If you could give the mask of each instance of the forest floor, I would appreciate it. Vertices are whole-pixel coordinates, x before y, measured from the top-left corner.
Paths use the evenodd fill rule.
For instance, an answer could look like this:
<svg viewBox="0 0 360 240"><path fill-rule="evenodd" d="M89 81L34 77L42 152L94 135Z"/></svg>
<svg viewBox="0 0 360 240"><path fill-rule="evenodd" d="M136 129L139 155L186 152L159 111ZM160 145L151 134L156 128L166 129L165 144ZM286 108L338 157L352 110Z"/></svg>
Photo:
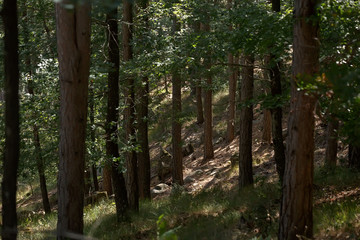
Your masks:
<svg viewBox="0 0 360 240"><path fill-rule="evenodd" d="M184 123L183 139L185 144L191 143L195 151L184 158L184 187L171 187L171 180L169 176L163 181L158 180L156 169L161 147L169 150L169 140L151 142L152 174L152 189L161 183L166 184L161 194L153 193L151 202L141 202L139 213L131 213L131 221L118 224L115 220L115 207L112 199L107 199L85 207L84 219L86 239L177 239L172 237L176 236L181 239L276 239L280 202L280 188L274 162L272 145L262 141L263 123L263 115L258 106L255 107L253 126L253 152L254 186L239 191L237 187L238 179L237 159L238 149L238 137L228 144L225 139L226 117L223 112L226 107L226 93L214 97L214 159L204 163L202 156L202 126L195 123L195 118ZM316 148L315 153L314 230L316 239L360 239L360 190L358 183L360 179L360 174L343 166L331 171L322 167L325 150L325 127L318 118L316 122L315 139ZM19 239L53 239L56 226L56 213L45 216L41 209L41 198L37 188L33 193L27 188L19 197L18 205L20 224ZM338 156L340 165L344 164L347 152L345 145L340 142ZM54 213L56 211L56 189L52 188L49 193ZM157 130L155 125L152 131L160 131L159 135L163 135L160 122ZM191 100L185 101L185 107L194 104ZM284 136L286 132L286 117L284 117Z"/></svg>

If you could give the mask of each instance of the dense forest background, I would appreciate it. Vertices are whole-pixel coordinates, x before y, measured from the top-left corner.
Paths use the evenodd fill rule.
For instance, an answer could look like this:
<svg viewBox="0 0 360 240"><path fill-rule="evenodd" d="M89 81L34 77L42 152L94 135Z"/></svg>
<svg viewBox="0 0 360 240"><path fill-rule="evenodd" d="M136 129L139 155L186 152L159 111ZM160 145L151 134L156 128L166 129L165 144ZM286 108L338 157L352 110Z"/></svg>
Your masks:
<svg viewBox="0 0 360 240"><path fill-rule="evenodd" d="M0 106L0 151L4 157L0 162L2 186L2 239L84 239L176 239L359 239L359 231L360 127L358 119L360 112L360 3L354 0L239 1L235 0L104 0L56 0L2 0L0 55Z"/></svg>

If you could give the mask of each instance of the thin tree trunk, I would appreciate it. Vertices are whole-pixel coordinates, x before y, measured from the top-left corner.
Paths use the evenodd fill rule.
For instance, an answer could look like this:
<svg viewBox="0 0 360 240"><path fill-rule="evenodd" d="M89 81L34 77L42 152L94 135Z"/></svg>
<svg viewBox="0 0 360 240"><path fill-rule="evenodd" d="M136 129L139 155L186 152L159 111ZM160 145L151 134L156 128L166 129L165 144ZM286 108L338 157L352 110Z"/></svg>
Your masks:
<svg viewBox="0 0 360 240"><path fill-rule="evenodd" d="M204 106L204 157L204 161L207 161L213 158L214 156L213 144L212 139L213 133L212 135L213 128L212 123L213 125L212 110L212 77L210 72L206 73L208 74L206 81L207 88L205 89ZM206 67L206 68L209 72L211 69L211 56L210 52L207 52L205 58L204 63ZM210 27L209 22L205 24L201 23L201 29L206 32L210 32Z"/></svg>
<svg viewBox="0 0 360 240"><path fill-rule="evenodd" d="M313 235L313 217L312 213L313 207L313 196L314 144L314 110L316 97L304 90L298 90L297 82L311 80L314 75L318 73L319 67L319 52L318 29L319 23L316 16L318 1L306 0L295 0L294 7L294 15L295 19L294 26L293 63L292 90L291 94L290 111L288 125L289 134L287 148L287 160L285 165L285 169L283 185L283 193L280 214L279 240L298 239L299 236L304 236L311 239Z"/></svg>
<svg viewBox="0 0 360 240"><path fill-rule="evenodd" d="M243 74L241 86L241 104L247 104L247 106L242 106L240 113L240 127L239 150L239 187L242 188L249 185L253 184L252 156L252 132L253 110L253 106L247 102L253 99L254 77L254 57L250 55L244 56L244 62L247 67L243 67Z"/></svg>
<svg viewBox="0 0 360 240"><path fill-rule="evenodd" d="M46 184L46 180L44 172L45 172L44 167L44 162L42 156L42 151L40 142L39 131L38 127L36 123L34 123L33 128L33 133L35 149L36 157L37 168L39 176L40 188L42 196L42 200L45 213L47 214L51 213L51 209L49 201L47 189ZM30 96L33 97L35 93L34 92L33 82L32 77L32 72L31 57L30 53L28 53L25 60L26 70L28 77L27 85ZM27 20L27 6L25 3L23 17L25 18L24 35L24 41L25 45L29 45L29 34ZM36 112L35 110L33 114L34 119L37 119Z"/></svg>
<svg viewBox="0 0 360 240"><path fill-rule="evenodd" d="M272 127L271 115L271 111L267 109L264 109L263 112L263 127L262 138L262 142L265 143L269 144L271 143Z"/></svg>
<svg viewBox="0 0 360 240"><path fill-rule="evenodd" d="M151 175L150 168L150 156L149 151L148 128L148 117L149 95L149 78L146 76L142 76L142 83L138 94L140 100L138 106L138 140L141 150L138 154L138 159L139 195L140 199L151 199L150 186ZM139 2L139 7L146 11L148 4L148 0L143 0ZM143 23L145 26L147 32L149 28L148 17L145 16L143 19ZM145 37L141 36L144 41L145 43Z"/></svg>
<svg viewBox="0 0 360 240"><path fill-rule="evenodd" d="M280 183L282 184L283 180L284 173L285 167L285 149L283 141L284 141L282 131L282 107L271 108L272 126L272 134L274 149L274 156L276 165L276 169L279 176ZM282 94L281 80L280 65L280 61L276 61L276 57L274 54L270 54L269 59L270 67L270 71L271 93L272 97L279 100ZM275 12L280 12L280 0L272 0L272 10Z"/></svg>
<svg viewBox="0 0 360 240"><path fill-rule="evenodd" d="M351 143L349 144L348 153L349 167L356 168L356 169L360 169L360 146Z"/></svg>
<svg viewBox="0 0 360 240"><path fill-rule="evenodd" d="M76 4L71 12L62 5L70 2L56 3L57 39L59 62L60 96L60 143L59 152L60 156L58 182L58 212L57 235L58 239L65 239L77 237L83 235L83 216L84 194L85 143L86 131L88 85L90 58L90 3L86 1Z"/></svg>
<svg viewBox="0 0 360 240"><path fill-rule="evenodd" d="M17 4L17 0L4 0L1 13L5 32L4 41L4 59L5 81L5 143L3 169L2 190L2 221L3 221L1 234L3 239L15 240L17 237L17 226L16 203L17 179L17 173L19 158L19 98L18 94L19 88L19 67L18 44L18 33Z"/></svg>
<svg viewBox="0 0 360 240"><path fill-rule="evenodd" d="M133 146L135 145L135 129L134 125L135 117L135 93L134 78L131 76L126 76L125 95L125 114L124 118L125 124L125 136L126 142ZM126 153L127 171L127 179L128 201L130 209L138 211L139 207L138 177L137 174L137 156L135 150L132 149ZM133 12L133 2L128 0L123 0L123 32L122 30L123 38L123 53L124 61L130 61L133 57L133 53L131 44L132 40L132 36Z"/></svg>
<svg viewBox="0 0 360 240"><path fill-rule="evenodd" d="M125 217L125 213L128 206L126 186L124 177L122 171L123 166L119 166L119 154L117 129L119 101L119 65L120 61L118 39L118 26L117 22L118 18L118 11L116 7L106 15L106 21L109 27L107 34L108 44L108 52L109 62L113 65L108 74L108 94L106 134L106 151L109 158L109 165L111 165L111 172L113 187L115 195L115 199L117 219L119 221Z"/></svg>
<svg viewBox="0 0 360 240"><path fill-rule="evenodd" d="M236 79L237 81L236 71L234 67L233 66L234 62L234 58L233 54L229 53L228 54L228 60L229 68L228 66L229 82L229 107L228 111L227 128L227 141L230 142L234 139L235 135L235 117L236 109L235 105L236 95ZM228 8L230 11L232 4L232 0L228 0ZM229 30L231 31L233 26L229 26Z"/></svg>
<svg viewBox="0 0 360 240"><path fill-rule="evenodd" d="M338 138L338 134L339 122L338 120L333 118L334 117L330 117L330 120L328 121L327 132L326 146L325 159L325 165L331 168L335 167L337 163L337 158Z"/></svg>
<svg viewBox="0 0 360 240"><path fill-rule="evenodd" d="M90 124L91 128L90 131L90 135L92 146L93 147L92 152L94 152L95 136L95 127L94 129L95 121L95 113L94 94L94 85L93 81L90 82L89 95L89 104L90 114L89 112ZM95 191L99 191L99 185L97 177L97 168L95 164L91 164L91 170L94 188Z"/></svg>
<svg viewBox="0 0 360 240"><path fill-rule="evenodd" d="M204 119L203 106L202 94L201 79L196 72L196 69L192 69L192 74L196 80L195 83L196 87L195 88L196 101L197 115L197 124L201 124L204 123ZM201 25L199 21L196 21L193 26L194 31L195 33L199 33L200 31L200 25ZM196 55L195 58L195 64L200 64L200 60Z"/></svg>

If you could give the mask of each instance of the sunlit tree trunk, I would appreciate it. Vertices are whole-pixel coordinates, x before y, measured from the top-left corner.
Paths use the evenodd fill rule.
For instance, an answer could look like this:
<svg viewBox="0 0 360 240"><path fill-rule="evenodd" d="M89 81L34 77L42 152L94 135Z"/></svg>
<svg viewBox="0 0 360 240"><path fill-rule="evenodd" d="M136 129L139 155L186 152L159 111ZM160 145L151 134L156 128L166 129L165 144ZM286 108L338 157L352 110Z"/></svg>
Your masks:
<svg viewBox="0 0 360 240"><path fill-rule="evenodd" d="M128 75L125 79L125 107L126 105L124 118L125 124L125 138L127 143L135 147L135 129L134 125L135 117L135 91L134 80L133 76ZM139 209L138 177L137 160L137 155L134 149L130 149L126 154L127 172L127 179L126 181L128 194L128 201L130 209L135 210ZM133 52L131 43L133 36L133 2L128 0L123 0L123 22L122 26L123 44L123 59L125 62L130 61L133 57Z"/></svg>
<svg viewBox="0 0 360 240"><path fill-rule="evenodd" d="M254 77L254 56L250 55L244 56L244 62L245 66L243 67L242 74L243 75L241 85L241 98L240 100L241 104L246 104L246 106L242 106L240 110L240 126L239 149L239 187L242 188L249 185L253 184L252 154L252 132L253 110L253 106L248 102L253 99Z"/></svg>
<svg viewBox="0 0 360 240"><path fill-rule="evenodd" d="M5 33L4 38L4 59L5 81L5 143L3 167L2 190L2 228L1 235L3 240L15 240L17 237L17 226L16 203L17 179L17 173L19 158L19 98L18 94L19 88L19 67L18 44L18 30L17 7L17 0L4 0L1 13L3 21L3 25Z"/></svg>
<svg viewBox="0 0 360 240"><path fill-rule="evenodd" d="M57 235L58 239L64 239L80 237L83 233L84 180L85 146L87 111L88 83L90 60L90 3L86 1L77 4L72 11L64 7L64 4L71 4L71 1L64 1L56 4L57 43L59 60L60 100L60 142L59 151L60 155L58 181L58 214Z"/></svg>
<svg viewBox="0 0 360 240"><path fill-rule="evenodd" d="M314 109L317 98L305 90L299 90L298 82L302 81L306 82L311 81L319 71L319 49L317 8L319 1L307 0L295 0L294 5L294 32L293 55L293 69L291 85L291 98L288 125L287 162L286 160L283 187L283 193L280 214L279 240L285 240L298 239L299 235L308 238L312 238L313 234L313 189L314 151Z"/></svg>
<svg viewBox="0 0 360 240"><path fill-rule="evenodd" d="M95 121L95 112L94 93L94 85L93 81L90 82L89 93L89 107L90 111L89 116L91 129L90 130L90 137L92 146L92 150L94 153L95 136L95 127L94 129ZM99 191L99 185L97 177L97 168L95 164L91 164L91 170L94 188L95 191Z"/></svg>

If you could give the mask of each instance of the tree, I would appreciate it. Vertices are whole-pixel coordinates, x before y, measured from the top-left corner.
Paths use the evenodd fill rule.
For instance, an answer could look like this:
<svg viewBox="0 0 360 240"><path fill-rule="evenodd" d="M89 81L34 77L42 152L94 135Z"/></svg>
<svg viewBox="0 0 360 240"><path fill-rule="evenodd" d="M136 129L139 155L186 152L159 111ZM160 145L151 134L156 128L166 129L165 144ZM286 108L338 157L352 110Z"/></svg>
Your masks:
<svg viewBox="0 0 360 240"><path fill-rule="evenodd" d="M240 127L239 150L239 187L242 188L253 183L252 156L252 131L253 111L253 107L251 102L250 102L253 98L254 71L254 57L251 55L246 55L244 58L244 65L242 74L243 74L241 85L240 98L240 102L242 105L240 111Z"/></svg>
<svg viewBox="0 0 360 240"><path fill-rule="evenodd" d="M234 57L232 53L228 53L228 60L229 68L228 66L229 82L229 108L228 112L227 129L227 141L230 142L234 139L235 135L235 116L236 110L235 106L236 94L236 82L237 78L236 71L233 65L235 63L234 61ZM228 0L228 5L227 7L230 11L232 4L232 0ZM232 30L232 26L230 24L229 28L230 32Z"/></svg>
<svg viewBox="0 0 360 240"><path fill-rule="evenodd" d="M94 146L96 138L95 133L95 127L94 129L95 121L95 110L94 91L94 85L93 81L90 82L89 91L89 106L90 114L89 112L90 124L91 127L90 132L90 137L92 145L92 149L93 153L95 151ZM99 185L97 177L97 168L95 164L93 162L91 165L91 170L94 188L94 191L99 191Z"/></svg>
<svg viewBox="0 0 360 240"><path fill-rule="evenodd" d="M274 149L274 156L276 165L276 169L279 176L280 181L282 184L285 166L285 149L283 141L282 128L282 109L280 105L276 107L271 109L271 114L272 122L271 120L272 128L272 134ZM269 57L269 61L270 69L269 73L270 75L270 82L271 94L278 102L282 94L280 65L282 63L276 58L275 54L271 53ZM272 0L272 10L275 12L280 12L280 0Z"/></svg>
<svg viewBox="0 0 360 240"><path fill-rule="evenodd" d="M212 139L213 124L212 111L212 76L210 70L211 72L211 56L210 52L207 52L205 57L204 58L204 64L207 70L206 83L207 86L205 90L204 103L204 161L208 161L208 160L213 158L214 156L213 144ZM201 28L205 33L209 34L210 32L210 26L209 21L208 19L207 23L201 23Z"/></svg>
<svg viewBox="0 0 360 240"><path fill-rule="evenodd" d="M117 19L118 11L116 6L107 13L106 18L106 22L108 26L107 36L108 42L108 55L109 61L113 67L109 68L108 79L108 98L107 107L106 130L106 152L109 159L108 164L111 168L111 174L114 191L117 217L118 221L125 216L125 212L128 206L126 186L124 177L122 171L123 166L120 166L119 160L120 160L117 131L118 126L117 124L118 120L119 98L119 63L120 61L118 39L118 28Z"/></svg>
<svg viewBox="0 0 360 240"><path fill-rule="evenodd" d="M4 42L4 47L5 93L5 144L3 168L4 169L2 183L2 221L3 221L1 234L3 239L17 239L17 226L16 203L17 179L17 173L19 158L19 98L18 94L19 88L19 66L18 43L18 30L17 7L17 0L3 0L3 8L1 12L5 31Z"/></svg>
<svg viewBox="0 0 360 240"><path fill-rule="evenodd" d="M138 125L138 140L140 147L140 151L138 154L138 169L139 197L142 199L151 199L150 186L150 156L149 151L148 128L149 118L148 114L149 98L149 76L143 75L141 85L138 91L138 96L140 100L137 109L138 113L137 117ZM144 33L140 37L144 45L147 47L146 42L146 36L149 30L149 20L147 15L143 13L142 21L144 25ZM142 0L138 3L141 10L145 11L148 6L148 0Z"/></svg>
<svg viewBox="0 0 360 240"><path fill-rule="evenodd" d="M339 120L331 116L328 122L326 134L327 134L326 141L325 162L326 166L332 168L336 166L337 158L338 138Z"/></svg>
<svg viewBox="0 0 360 240"><path fill-rule="evenodd" d="M294 5L294 15L295 19L294 26L293 61L293 68L291 86L291 101L288 125L289 136L287 146L287 160L285 166L285 170L283 186L283 193L280 214L280 218L279 239L298 239L298 236L304 236L308 238L312 238L313 232L312 200L313 194L312 187L313 187L314 133L314 117L313 113L316 101L316 97L307 90L301 87L311 82L319 70L319 49L317 8L319 1L305 0L295 0Z"/></svg>
<svg viewBox="0 0 360 240"><path fill-rule="evenodd" d="M135 89L134 80L133 76L127 75L125 81L125 113L124 117L125 125L125 137L126 143L130 145L130 149L126 153L127 177L127 181L128 201L130 209L134 210L138 210L139 206L138 180L137 171L137 155L134 148L135 146L135 129L134 125L135 117ZM131 42L132 42L133 26L133 2L129 0L123 0L123 25L122 23L123 31L122 30L123 38L123 60L126 62L131 61L133 57L133 52Z"/></svg>
<svg viewBox="0 0 360 240"><path fill-rule="evenodd" d="M172 157L172 177L175 184L183 185L183 159L182 152L181 131L181 126L182 128L181 119L181 112L182 108L181 103L181 78L178 71L177 67L174 67L174 71L172 75L172 148L173 152ZM176 35L180 30L180 25L177 19L177 16L173 15L173 34Z"/></svg>
<svg viewBox="0 0 360 240"><path fill-rule="evenodd" d="M60 156L58 182L58 216L57 233L58 239L74 238L74 234L83 234L83 220L84 186L85 144L86 130L88 85L90 58L90 3L86 0L73 5L73 9L67 9L65 6L72 3L68 1L64 1L56 4L57 41L59 61L60 97L60 146L59 152Z"/></svg>

